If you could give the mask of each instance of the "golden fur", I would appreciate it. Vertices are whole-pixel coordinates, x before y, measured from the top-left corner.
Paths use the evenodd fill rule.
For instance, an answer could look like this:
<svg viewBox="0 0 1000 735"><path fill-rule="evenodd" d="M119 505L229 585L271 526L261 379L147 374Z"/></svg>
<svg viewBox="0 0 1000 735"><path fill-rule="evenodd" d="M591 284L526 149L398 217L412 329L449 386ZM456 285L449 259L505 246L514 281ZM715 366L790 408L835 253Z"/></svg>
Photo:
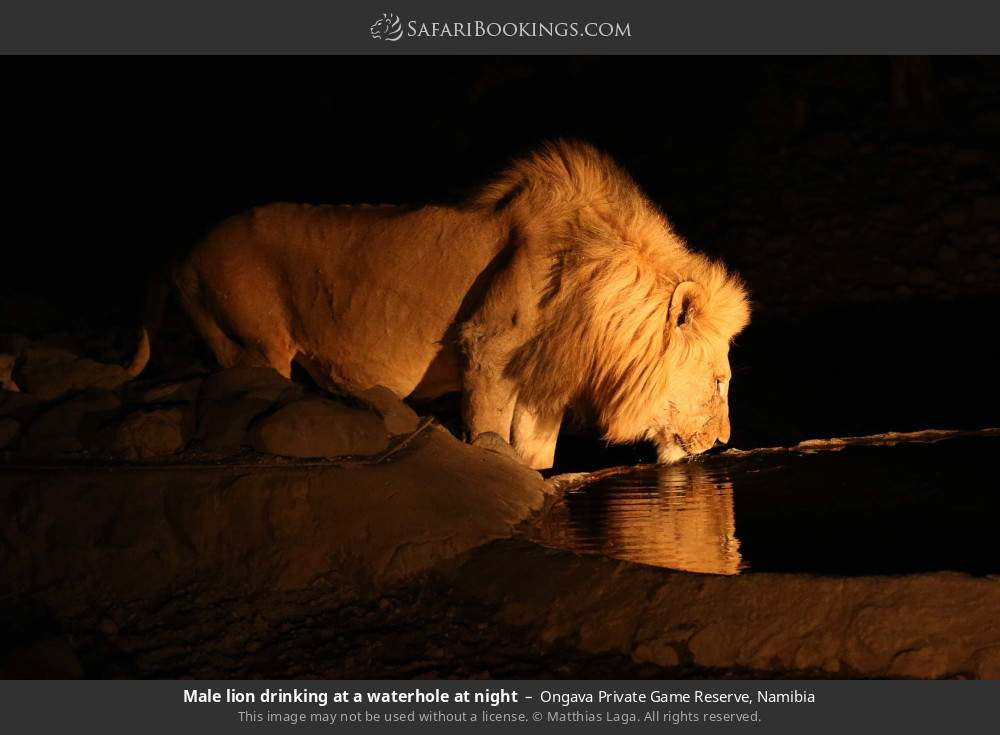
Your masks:
<svg viewBox="0 0 1000 735"><path fill-rule="evenodd" d="M728 343L749 319L747 296L739 280L717 263L689 250L658 209L610 158L582 142L556 141L517 161L465 202L455 206L403 207L342 207L274 204L231 218L213 229L172 272L181 304L222 365L268 365L289 376L292 362L300 363L322 386L356 391L381 383L401 396L429 397L456 390L463 392L465 423L471 438L490 431L511 442L529 465L550 467L563 412L573 403L588 403L611 441L655 440L665 462L703 449L728 435ZM145 336L130 371L140 372L149 354Z"/></svg>
<svg viewBox="0 0 1000 735"><path fill-rule="evenodd" d="M644 437L672 374L671 363L695 360L729 342L749 321L750 309L743 283L718 263L688 249L659 210L613 160L585 143L558 141L516 162L475 197L478 204L489 207L515 191L510 207L523 207L525 217L576 220L554 254L544 290L542 316L531 340L513 354L506 371L521 388L521 397L545 409L558 410L582 396L593 406L609 441L624 442ZM688 331L666 330L667 305L675 287L686 280L703 285L706 297L692 315Z"/></svg>

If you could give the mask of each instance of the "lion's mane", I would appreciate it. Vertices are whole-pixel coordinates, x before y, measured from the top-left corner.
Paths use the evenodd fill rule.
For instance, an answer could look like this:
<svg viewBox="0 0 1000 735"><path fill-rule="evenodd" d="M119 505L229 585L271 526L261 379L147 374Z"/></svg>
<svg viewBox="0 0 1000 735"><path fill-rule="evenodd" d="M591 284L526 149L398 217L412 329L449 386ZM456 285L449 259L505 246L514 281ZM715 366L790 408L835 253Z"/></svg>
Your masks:
<svg viewBox="0 0 1000 735"><path fill-rule="evenodd" d="M592 407L609 440L623 443L644 436L671 375L671 365L728 342L749 321L749 301L743 283L717 262L690 250L662 213L614 161L584 142L558 140L515 162L479 192L474 201L481 206L512 209L517 219L530 223L530 228L547 230L558 245L552 254L539 305L539 323L532 338L512 354L504 372L519 386L520 397L543 411L559 412L567 404L584 400ZM686 280L701 285L704 297L693 311L687 330L668 330L668 309L675 287Z"/></svg>

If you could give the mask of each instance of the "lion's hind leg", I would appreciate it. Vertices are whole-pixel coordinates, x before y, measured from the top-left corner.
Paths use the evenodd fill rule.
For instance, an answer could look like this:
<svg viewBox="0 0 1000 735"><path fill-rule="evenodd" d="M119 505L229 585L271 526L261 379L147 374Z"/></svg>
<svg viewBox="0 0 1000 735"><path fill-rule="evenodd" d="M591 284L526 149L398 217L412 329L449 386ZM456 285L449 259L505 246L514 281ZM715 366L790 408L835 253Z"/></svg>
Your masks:
<svg viewBox="0 0 1000 735"><path fill-rule="evenodd" d="M271 367L288 379L291 375L291 364L296 350L286 346L279 340L263 340L245 339L224 329L219 320L208 310L183 298L182 293L182 305L195 327L214 355L219 365L224 369L235 367Z"/></svg>

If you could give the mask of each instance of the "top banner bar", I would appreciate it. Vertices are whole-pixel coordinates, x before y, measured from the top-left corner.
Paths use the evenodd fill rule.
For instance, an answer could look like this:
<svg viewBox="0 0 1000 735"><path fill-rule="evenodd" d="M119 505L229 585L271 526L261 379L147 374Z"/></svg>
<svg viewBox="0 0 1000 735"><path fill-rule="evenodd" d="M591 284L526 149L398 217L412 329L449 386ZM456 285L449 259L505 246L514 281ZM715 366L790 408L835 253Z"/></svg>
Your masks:
<svg viewBox="0 0 1000 735"><path fill-rule="evenodd" d="M129 0L12 0L0 12L0 52L8 53L329 54L476 54L869 53L994 53L1000 50L1000 5L979 0L879 0L842 0L824 3L806 0L696 0L661 2L643 0L530 2L521 0L493 3L452 0L352 2L337 0L183 0L136 2Z"/></svg>

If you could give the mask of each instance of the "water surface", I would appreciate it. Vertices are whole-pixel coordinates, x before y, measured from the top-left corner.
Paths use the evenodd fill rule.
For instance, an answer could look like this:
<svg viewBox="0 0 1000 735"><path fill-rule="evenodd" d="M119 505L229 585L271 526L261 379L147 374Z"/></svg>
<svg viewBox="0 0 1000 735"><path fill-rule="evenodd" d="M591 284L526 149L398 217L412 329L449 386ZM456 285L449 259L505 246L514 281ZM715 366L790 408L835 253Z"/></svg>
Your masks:
<svg viewBox="0 0 1000 735"><path fill-rule="evenodd" d="M538 524L536 538L547 545L687 571L724 574L764 571L864 574L954 570L980 574L1000 574L1000 487L996 475L1000 435L985 433L927 443L923 440L832 440L804 444L794 450L725 454L667 467L647 467L617 474L565 492Z"/></svg>

